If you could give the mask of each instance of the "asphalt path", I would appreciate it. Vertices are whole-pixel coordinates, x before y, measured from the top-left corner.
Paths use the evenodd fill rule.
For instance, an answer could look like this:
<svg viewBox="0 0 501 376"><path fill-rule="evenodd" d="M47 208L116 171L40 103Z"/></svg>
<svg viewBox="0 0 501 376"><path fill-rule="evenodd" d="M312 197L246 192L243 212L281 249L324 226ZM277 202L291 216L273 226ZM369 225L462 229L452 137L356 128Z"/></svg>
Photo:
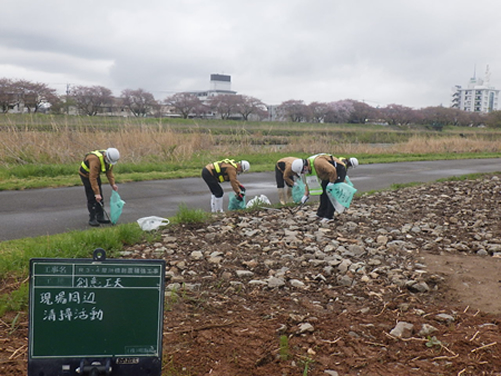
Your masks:
<svg viewBox="0 0 501 376"><path fill-rule="evenodd" d="M85 195L83 187L70 187L26 190L22 191L0 191L0 241L55 234L75 230L89 229ZM130 223L147 216L172 217L177 213L180 204L184 203L190 209L202 209L209 212L210 192L201 177L191 178L137 182L119 184L118 193L126 203L118 223ZM476 173L501 172L501 159L472 159L466 160L429 161L362 165L350 171L350 178L358 192L364 192L389 188L391 184L434 181L441 178ZM273 203L279 202L275 183L274 172L240 174L238 180L247 188L247 199L263 194ZM103 182L105 201L110 198L111 188L107 183ZM229 183L222 183L225 193L232 192ZM228 206L228 194L225 194L224 208ZM312 201L319 199L315 196Z"/></svg>

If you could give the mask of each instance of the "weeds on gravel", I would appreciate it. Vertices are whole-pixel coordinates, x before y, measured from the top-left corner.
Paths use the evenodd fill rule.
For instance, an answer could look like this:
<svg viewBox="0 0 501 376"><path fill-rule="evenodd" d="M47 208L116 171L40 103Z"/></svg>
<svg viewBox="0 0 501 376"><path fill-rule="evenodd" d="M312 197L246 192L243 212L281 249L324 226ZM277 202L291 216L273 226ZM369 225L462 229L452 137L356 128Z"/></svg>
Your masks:
<svg viewBox="0 0 501 376"><path fill-rule="evenodd" d="M314 362L314 360L308 356L303 356L300 358L300 362L303 366L303 376L307 376L308 374L310 364Z"/></svg>
<svg viewBox="0 0 501 376"><path fill-rule="evenodd" d="M20 312L18 312L14 319L13 319L11 324L11 328L9 332L9 335L13 334L17 329L18 327L18 323L20 315Z"/></svg>
<svg viewBox="0 0 501 376"><path fill-rule="evenodd" d="M178 302L179 297L176 290L174 289L170 290L170 291L169 295L165 294L164 309L164 311L171 311L175 308L172 307Z"/></svg>
<svg viewBox="0 0 501 376"><path fill-rule="evenodd" d="M288 337L285 335L281 335L279 339L280 340L280 344L279 351L280 360L285 361L289 359L290 357L290 351Z"/></svg>
<svg viewBox="0 0 501 376"><path fill-rule="evenodd" d="M212 214L200 209L189 209L185 203L179 204L179 209L175 216L171 219L173 224L190 224L203 223L207 222L212 218Z"/></svg>

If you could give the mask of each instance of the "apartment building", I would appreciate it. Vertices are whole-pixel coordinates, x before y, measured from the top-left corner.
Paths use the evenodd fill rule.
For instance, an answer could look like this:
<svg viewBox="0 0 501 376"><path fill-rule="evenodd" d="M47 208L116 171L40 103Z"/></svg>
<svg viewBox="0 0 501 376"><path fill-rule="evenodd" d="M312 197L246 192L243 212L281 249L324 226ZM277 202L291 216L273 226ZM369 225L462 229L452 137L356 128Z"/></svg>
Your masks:
<svg viewBox="0 0 501 376"><path fill-rule="evenodd" d="M487 113L498 110L498 99L500 90L495 89L493 86L490 86L490 76L489 67L487 66L484 79L478 78L476 76L476 72L470 80L466 88L462 88L460 85L456 85L453 89L451 107L466 111L473 112Z"/></svg>

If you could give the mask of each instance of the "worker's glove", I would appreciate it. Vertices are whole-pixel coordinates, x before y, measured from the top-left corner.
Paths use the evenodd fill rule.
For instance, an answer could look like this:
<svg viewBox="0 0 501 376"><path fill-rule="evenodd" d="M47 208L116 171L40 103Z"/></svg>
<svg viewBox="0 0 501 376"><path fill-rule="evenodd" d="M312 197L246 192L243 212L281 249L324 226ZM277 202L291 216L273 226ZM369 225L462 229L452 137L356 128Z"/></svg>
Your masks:
<svg viewBox="0 0 501 376"><path fill-rule="evenodd" d="M240 193L236 196L236 198L238 201L242 201L244 197L244 195L242 192Z"/></svg>
<svg viewBox="0 0 501 376"><path fill-rule="evenodd" d="M334 189L334 183L329 182L326 187L326 189L330 190Z"/></svg>
<svg viewBox="0 0 501 376"><path fill-rule="evenodd" d="M301 199L301 204L304 204L309 200L309 196L304 195Z"/></svg>
<svg viewBox="0 0 501 376"><path fill-rule="evenodd" d="M239 185L240 190L243 192L247 191L246 190L246 189L243 185Z"/></svg>

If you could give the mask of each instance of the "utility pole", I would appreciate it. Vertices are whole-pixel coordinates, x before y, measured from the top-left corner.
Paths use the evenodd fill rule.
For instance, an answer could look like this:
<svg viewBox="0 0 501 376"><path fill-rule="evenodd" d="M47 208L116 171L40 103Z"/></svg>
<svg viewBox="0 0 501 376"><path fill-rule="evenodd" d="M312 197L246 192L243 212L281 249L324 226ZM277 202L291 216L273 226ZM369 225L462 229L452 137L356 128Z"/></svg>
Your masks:
<svg viewBox="0 0 501 376"><path fill-rule="evenodd" d="M68 100L69 102L70 86L70 85L71 84L67 83L66 88L66 98L65 102L66 110L66 114L69 115L69 105Z"/></svg>

